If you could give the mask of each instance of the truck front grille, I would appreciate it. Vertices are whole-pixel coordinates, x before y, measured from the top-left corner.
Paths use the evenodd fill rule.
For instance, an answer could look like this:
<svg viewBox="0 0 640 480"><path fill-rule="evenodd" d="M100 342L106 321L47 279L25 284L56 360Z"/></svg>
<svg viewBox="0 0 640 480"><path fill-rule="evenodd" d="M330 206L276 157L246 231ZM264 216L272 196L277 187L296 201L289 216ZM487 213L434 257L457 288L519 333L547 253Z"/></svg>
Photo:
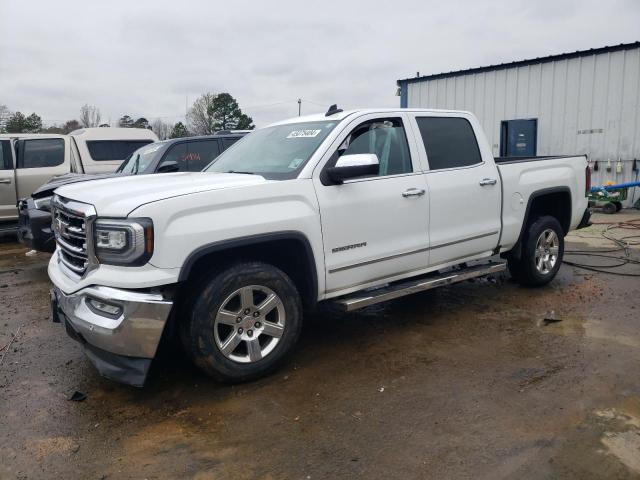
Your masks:
<svg viewBox="0 0 640 480"><path fill-rule="evenodd" d="M57 201L52 206L52 225L56 241L59 247L59 260L71 271L80 276L86 272L90 263L90 256L88 244L88 239L90 234L90 210L94 210L92 206L69 201L65 203L64 199L57 197Z"/></svg>

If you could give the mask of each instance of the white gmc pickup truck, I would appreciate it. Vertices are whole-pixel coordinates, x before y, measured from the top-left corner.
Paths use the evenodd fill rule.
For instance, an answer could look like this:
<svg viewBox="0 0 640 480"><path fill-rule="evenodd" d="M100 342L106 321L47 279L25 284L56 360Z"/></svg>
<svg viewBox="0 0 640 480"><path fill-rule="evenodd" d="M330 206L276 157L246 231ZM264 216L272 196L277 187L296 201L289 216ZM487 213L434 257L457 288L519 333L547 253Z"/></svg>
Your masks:
<svg viewBox="0 0 640 480"><path fill-rule="evenodd" d="M49 263L54 321L64 322L68 333L84 345L86 353L102 375L132 385L143 386L162 335L179 337L186 352L201 369L219 380L230 382L254 379L274 369L294 347L302 327L303 309L329 300L349 310L509 268L514 279L529 286L545 285L554 278L562 262L565 234L588 223L587 195L590 179L586 156L495 159L476 118L469 112L405 109L343 111L333 106L326 114L295 118L254 131L225 152L200 173L180 173L99 180L58 188L52 204L57 248ZM507 262L488 260L499 254Z"/></svg>

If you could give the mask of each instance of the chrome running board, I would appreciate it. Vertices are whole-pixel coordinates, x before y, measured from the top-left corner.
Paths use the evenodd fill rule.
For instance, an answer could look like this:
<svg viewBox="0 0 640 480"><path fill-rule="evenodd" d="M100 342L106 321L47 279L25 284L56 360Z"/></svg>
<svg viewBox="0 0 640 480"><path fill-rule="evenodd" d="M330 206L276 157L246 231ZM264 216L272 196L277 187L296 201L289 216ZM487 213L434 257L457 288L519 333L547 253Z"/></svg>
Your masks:
<svg viewBox="0 0 640 480"><path fill-rule="evenodd" d="M415 293L432 289L499 272L506 270L506 263L502 262L463 268L462 269L454 270L435 276L422 277L418 279L412 279L398 283L394 283L379 289L357 292L353 294L333 300L335 304L345 311L351 311L382 302L398 298Z"/></svg>

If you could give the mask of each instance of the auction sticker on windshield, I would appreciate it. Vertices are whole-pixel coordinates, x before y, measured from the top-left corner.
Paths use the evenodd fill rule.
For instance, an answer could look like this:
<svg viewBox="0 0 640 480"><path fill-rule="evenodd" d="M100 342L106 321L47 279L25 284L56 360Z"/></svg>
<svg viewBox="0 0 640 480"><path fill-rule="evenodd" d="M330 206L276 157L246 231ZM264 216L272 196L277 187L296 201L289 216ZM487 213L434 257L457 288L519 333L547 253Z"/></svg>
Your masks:
<svg viewBox="0 0 640 480"><path fill-rule="evenodd" d="M310 130L296 130L291 132L286 138L312 138L317 136L321 131L320 129L314 129Z"/></svg>

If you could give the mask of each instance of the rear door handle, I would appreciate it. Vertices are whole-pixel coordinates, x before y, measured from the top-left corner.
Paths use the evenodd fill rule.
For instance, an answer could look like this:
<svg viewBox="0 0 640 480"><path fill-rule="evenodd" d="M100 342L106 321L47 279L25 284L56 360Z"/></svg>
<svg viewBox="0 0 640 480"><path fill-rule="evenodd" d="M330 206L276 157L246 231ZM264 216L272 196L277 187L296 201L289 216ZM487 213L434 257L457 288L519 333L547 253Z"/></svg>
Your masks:
<svg viewBox="0 0 640 480"><path fill-rule="evenodd" d="M10 184L12 183L11 179L0 179L0 184Z"/></svg>
<svg viewBox="0 0 640 480"><path fill-rule="evenodd" d="M421 196L425 194L425 189L411 188L402 193L402 196L406 198L411 197L417 197Z"/></svg>
<svg viewBox="0 0 640 480"><path fill-rule="evenodd" d="M485 178L479 182L479 185L482 186L494 185L497 183L497 179Z"/></svg>

